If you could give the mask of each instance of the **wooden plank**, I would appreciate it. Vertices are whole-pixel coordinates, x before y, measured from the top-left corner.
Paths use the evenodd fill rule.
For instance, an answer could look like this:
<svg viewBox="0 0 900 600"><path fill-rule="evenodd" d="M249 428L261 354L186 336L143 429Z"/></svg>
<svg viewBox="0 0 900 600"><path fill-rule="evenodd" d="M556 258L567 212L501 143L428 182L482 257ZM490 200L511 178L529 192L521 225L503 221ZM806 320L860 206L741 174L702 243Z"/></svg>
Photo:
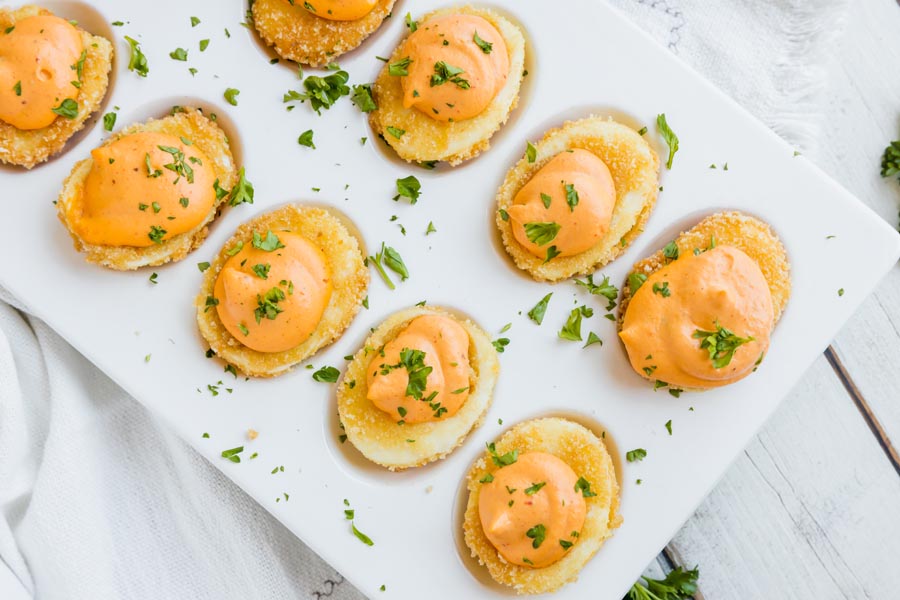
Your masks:
<svg viewBox="0 0 900 600"><path fill-rule="evenodd" d="M887 75L891 65L900 65L900 10L895 3L885 0L855 3L850 13L845 36L837 54L840 58L832 70L832 89L827 110L828 140L810 157L892 224L897 225L900 206L900 184L895 178L883 179L879 173L881 155L889 141L900 139L900 78ZM871 411L872 419L886 436L885 446L896 450L900 445L900 403L896 402L900 385L900 303L900 268L895 268L837 337L833 345L836 357ZM835 287L840 287L840 273L835 273Z"/></svg>
<svg viewBox="0 0 900 600"><path fill-rule="evenodd" d="M900 587L900 573L893 564L900 553L900 479L831 368L823 356L688 523L669 546L685 565L700 564L700 587L707 598L891 598Z"/></svg>

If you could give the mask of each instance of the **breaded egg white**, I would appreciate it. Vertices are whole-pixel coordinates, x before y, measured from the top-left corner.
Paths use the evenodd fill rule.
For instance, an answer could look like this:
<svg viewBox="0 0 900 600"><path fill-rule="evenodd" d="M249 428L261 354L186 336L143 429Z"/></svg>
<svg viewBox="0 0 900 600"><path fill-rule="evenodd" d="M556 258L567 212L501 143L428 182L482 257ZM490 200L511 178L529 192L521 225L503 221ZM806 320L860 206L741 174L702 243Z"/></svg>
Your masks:
<svg viewBox="0 0 900 600"><path fill-rule="evenodd" d="M401 158L409 162L445 161L455 166L489 149L491 136L508 120L510 114L517 104L524 70L525 52L525 37L518 27L494 11L465 5L465 7L440 9L424 16L418 23L419 28L426 26L429 20L447 15L460 14L478 16L490 22L502 36L509 54L510 71L505 85L482 113L473 118L454 122L445 122L432 119L414 107L406 108L403 104L403 91L400 78L389 75L389 65L406 57L406 39L398 45L372 86L373 97L378 107L369 117L371 126L397 153ZM399 139L388 133L388 126L406 131Z"/></svg>
<svg viewBox="0 0 900 600"><path fill-rule="evenodd" d="M82 83L77 97L78 111L75 117L71 119L59 116L49 126L34 130L21 130L0 120L0 162L21 166L30 169L62 150L66 143L73 135L84 127L85 123L100 107L107 90L113 54L112 44L105 38L91 34L76 26L81 35L86 55L82 72ZM0 30L5 30L24 18L45 15L53 15L51 11L32 5L28 5L17 9L0 8Z"/></svg>
<svg viewBox="0 0 900 600"><path fill-rule="evenodd" d="M257 217L241 225L225 244L204 274L201 289L195 300L198 325L202 336L217 355L248 376L273 377L286 373L296 365L339 338L358 312L368 289L369 274L364 262L360 241L350 232L343 222L344 216L330 209L296 203L292 203ZM246 245L252 244L254 231L264 234L268 229L274 233L289 232L302 236L322 252L330 271L333 291L322 318L309 338L294 348L280 352L259 352L244 345L227 331L214 306L207 305L207 298L214 296L215 283L224 265L230 257L226 252L241 242Z"/></svg>
<svg viewBox="0 0 900 600"><path fill-rule="evenodd" d="M495 443L496 453L502 455L517 450L519 454L530 452L544 452L563 460L578 474L590 482L590 489L597 495L585 498L586 516L578 540L559 561L543 568L531 568L508 563L491 543L484 532L479 515L479 497L482 486L481 480L500 469L487 452L473 464L467 475L468 500L463 524L465 541L475 559L487 567L492 578L499 583L514 588L518 594L536 594L552 592L575 580L581 570L623 521L618 514L619 490L614 463L603 441L582 425L563 418L543 418L520 423L505 433Z"/></svg>
<svg viewBox="0 0 900 600"><path fill-rule="evenodd" d="M192 229L167 239L160 244L144 247L94 245L82 240L73 230L72 225L79 214L85 181L91 170L93 159L89 157L78 162L64 182L57 204L58 217L72 236L76 250L85 253L87 261L117 270L132 270L147 266L153 266L183 259L206 238L208 231L207 225L218 215L227 197L218 198L202 222ZM106 140L103 145L108 145L126 136L141 132L155 132L187 138L212 162L212 168L222 187L229 190L237 182L237 171L228 140L223 130L196 108L179 108L177 112L158 120L153 119L127 127ZM123 198L123 202L144 200Z"/></svg>
<svg viewBox="0 0 900 600"><path fill-rule="evenodd" d="M481 328L470 320L461 318L442 308L423 306L406 309L394 314L376 328L353 358L338 385L337 398L339 416L348 440L368 459L391 470L397 470L419 466L443 458L460 445L469 432L480 425L491 404L493 391L499 372L499 360L490 338ZM462 326L469 335L470 393L464 404L454 416L433 422L400 425L367 399L367 369L378 351L407 327L412 320L423 315L439 315L451 318Z"/></svg>
<svg viewBox="0 0 900 600"><path fill-rule="evenodd" d="M528 272L535 280L555 282L577 275L585 275L610 262L620 255L642 231L655 205L659 186L659 158L644 138L631 128L610 119L599 117L591 117L582 120L567 122L560 128L551 130L536 145L536 159L532 164L525 156L509 171L497 194L497 212L496 221L504 246L519 268ZM519 244L513 234L510 222L502 218L519 191L544 165L561 152L574 149L582 149L593 153L606 164L614 181L616 196L609 232L589 250L572 256L552 258L549 262L532 254Z"/></svg>
<svg viewBox="0 0 900 600"><path fill-rule="evenodd" d="M687 231L683 232L674 240L682 255L693 253L696 248L702 250L711 246L714 236L715 244L735 247L746 254L757 263L770 289L774 311L774 323L778 322L790 298L791 288L790 266L784 246L770 226L760 219L735 211L712 214ZM652 255L636 263L630 273L640 273L648 276L668 264L662 249ZM632 293L627 276L622 288L622 298L619 307L618 329L621 330Z"/></svg>
<svg viewBox="0 0 900 600"><path fill-rule="evenodd" d="M264 41L273 48L282 58L313 67L322 66L334 61L343 54L358 47L365 39L380 27L382 23L391 13L395 0L379 0L374 9L361 19L350 21L335 21L319 17L306 10L298 0L293 5L286 0L255 0L251 5L254 26Z"/></svg>

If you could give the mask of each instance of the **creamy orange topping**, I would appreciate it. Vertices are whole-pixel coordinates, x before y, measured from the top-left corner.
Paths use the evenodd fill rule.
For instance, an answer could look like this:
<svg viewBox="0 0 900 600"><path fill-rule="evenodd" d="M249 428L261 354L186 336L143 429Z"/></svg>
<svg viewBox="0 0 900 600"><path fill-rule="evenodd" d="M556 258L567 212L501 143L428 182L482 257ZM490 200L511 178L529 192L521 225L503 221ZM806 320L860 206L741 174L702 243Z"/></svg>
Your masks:
<svg viewBox="0 0 900 600"><path fill-rule="evenodd" d="M328 305L333 289L331 274L324 255L318 248L301 236L285 232L267 232L255 234L253 243L245 243L225 251L234 254L223 266L216 280L214 294L218 315L227 330L243 345L260 352L279 352L292 349L308 339L318 325Z"/></svg>
<svg viewBox="0 0 900 600"><path fill-rule="evenodd" d="M203 221L217 200L214 186L215 174L208 158L187 139L160 133L142 132L125 136L107 145L94 149L91 154L92 166L85 180L81 201L74 206L70 221L76 234L88 243L100 245L145 247L161 243L175 235L191 230Z"/></svg>
<svg viewBox="0 0 900 600"><path fill-rule="evenodd" d="M0 32L0 120L22 130L32 130L48 127L59 115L52 110L57 109L66 114L71 114L72 105L79 92L84 49L81 35L73 25L61 18L50 15L28 17L16 22L13 29L7 33ZM68 99L68 106L63 106L63 102Z"/></svg>
<svg viewBox="0 0 900 600"><path fill-rule="evenodd" d="M469 336L463 327L451 318L439 315L424 315L416 318L378 353L370 363L367 375L367 397L377 407L398 422L418 423L442 420L455 415L469 397Z"/></svg>
<svg viewBox="0 0 900 600"><path fill-rule="evenodd" d="M541 568L557 562L576 543L585 519L586 509L584 494L590 495L589 485L582 486L578 477L567 463L553 455L541 452L530 452L518 456L515 462L496 471L491 482L483 482L478 502L480 520L486 536L491 543L506 560L517 565Z"/></svg>
<svg viewBox="0 0 900 600"><path fill-rule="evenodd" d="M649 276L633 296L626 311L620 336L625 345L633 368L649 379L665 382L672 388L706 388L727 385L751 373L768 348L770 335L774 324L774 312L771 294L764 276L756 262L739 249L728 246L719 246L700 254L683 256Z"/></svg>
<svg viewBox="0 0 900 600"><path fill-rule="evenodd" d="M504 86L509 75L509 56L504 40L494 26L482 17L458 14L434 18L423 24L408 38L405 48L407 55L399 62L404 64L408 75L400 75L404 96L404 107L414 107L435 120L442 121L458 121L475 117L486 109ZM392 71L396 70L397 63L392 63Z"/></svg>
<svg viewBox="0 0 900 600"><path fill-rule="evenodd" d="M579 149L559 153L539 170L517 194L508 210L513 234L517 241L532 254L541 258L556 256L572 256L586 251L595 245L608 232L616 198L614 183L607 165L593 153Z"/></svg>
<svg viewBox="0 0 900 600"><path fill-rule="evenodd" d="M309 12L325 19L337 21L351 21L361 19L373 10L377 4L377 0L291 0L291 4L297 5L301 5Z"/></svg>

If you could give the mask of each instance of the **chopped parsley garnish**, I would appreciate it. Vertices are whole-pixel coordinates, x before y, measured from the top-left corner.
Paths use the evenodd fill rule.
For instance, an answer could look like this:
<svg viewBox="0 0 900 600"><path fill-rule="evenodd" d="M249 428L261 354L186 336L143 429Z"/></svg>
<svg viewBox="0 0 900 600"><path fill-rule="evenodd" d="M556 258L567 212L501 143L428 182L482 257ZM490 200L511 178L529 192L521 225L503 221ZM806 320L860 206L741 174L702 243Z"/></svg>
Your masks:
<svg viewBox="0 0 900 600"><path fill-rule="evenodd" d="M329 109L340 97L349 95L351 90L347 83L349 79L348 72L341 70L337 70L329 75L322 77L313 75L307 76L303 83L305 93L290 91L284 95L283 102L300 101L309 101L312 108L317 114L321 114L321 109Z"/></svg>
<svg viewBox="0 0 900 600"><path fill-rule="evenodd" d="M131 71L135 72L142 77L147 77L149 70L147 59L140 47L140 42L128 36L124 36L126 41L129 43L131 53L128 68Z"/></svg>
<svg viewBox="0 0 900 600"><path fill-rule="evenodd" d="M657 116L657 126L664 140L667 144L669 149L669 156L666 164L667 168L671 170L674 158L675 155L679 148L679 140L677 136L671 129L666 120L666 116L664 113Z"/></svg>
<svg viewBox="0 0 900 600"><path fill-rule="evenodd" d="M409 278L409 272L400 254L393 247L386 247L383 243L382 249L384 264L394 272L401 276L401 281L404 281Z"/></svg>
<svg viewBox="0 0 900 600"><path fill-rule="evenodd" d="M201 22L199 18L195 16L191 16L190 18L191 26L195 27Z"/></svg>
<svg viewBox="0 0 900 600"><path fill-rule="evenodd" d="M240 90L233 88L227 88L224 93L224 98L227 102L233 106L237 106L238 104L237 96L240 94Z"/></svg>
<svg viewBox="0 0 900 600"><path fill-rule="evenodd" d="M552 292L542 298L527 314L529 318L537 324L541 325L547 310L549 302L553 294Z"/></svg>
<svg viewBox="0 0 900 600"><path fill-rule="evenodd" d="M78 113L78 104L72 98L65 98L58 107L52 108L52 112L69 119L74 119Z"/></svg>
<svg viewBox="0 0 900 600"><path fill-rule="evenodd" d="M577 285L586 288L591 295L597 295L605 297L608 302L606 307L606 311L610 311L616 306L619 292L618 288L610 283L610 277L604 276L602 281L598 284L593 283L593 274L589 274L587 279L583 281L576 279L574 281Z"/></svg>
<svg viewBox="0 0 900 600"><path fill-rule="evenodd" d="M892 141L886 148L883 155L881 165L881 171L880 173L882 177L889 177L894 175L900 173L900 140Z"/></svg>
<svg viewBox="0 0 900 600"><path fill-rule="evenodd" d="M509 466L517 461L518 457L518 450L515 449L502 455L498 455L495 445L493 442L485 444L494 464L499 467Z"/></svg>
<svg viewBox="0 0 900 600"><path fill-rule="evenodd" d="M583 317L590 317L594 314L591 309L585 306L581 306L572 310L565 324L558 334L559 338L571 341L582 341L581 326Z"/></svg>
<svg viewBox="0 0 900 600"><path fill-rule="evenodd" d="M509 215L507 211L503 209L499 209L498 212L499 215L504 222L508 222L509 220Z"/></svg>
<svg viewBox="0 0 900 600"><path fill-rule="evenodd" d="M174 182L175 184L182 176L186 178L189 183L194 183L194 173L192 167L188 163L194 161L186 161L184 152L176 147L158 145L157 148L163 152L171 155L173 162L163 165L164 168L174 172L177 176Z"/></svg>
<svg viewBox="0 0 900 600"><path fill-rule="evenodd" d="M432 233L436 233L437 231L433 223L433 222L430 221L426 230L425 234L426 236Z"/></svg>
<svg viewBox="0 0 900 600"><path fill-rule="evenodd" d="M201 52L205 51L208 48L210 41L209 39L201 39L199 43L199 48Z"/></svg>
<svg viewBox="0 0 900 600"><path fill-rule="evenodd" d="M386 126L386 130L389 134L398 139L401 139L403 135L405 135L406 131L402 129L392 126Z"/></svg>
<svg viewBox="0 0 900 600"><path fill-rule="evenodd" d="M527 238L533 243L539 246L544 246L554 240L561 228L559 224L551 222L534 222L532 223L525 223L524 226Z"/></svg>
<svg viewBox="0 0 900 600"><path fill-rule="evenodd" d="M355 523L351 522L351 528L354 535L362 542L368 546L373 546L374 544L373 540L369 537L360 531L356 528Z"/></svg>
<svg viewBox="0 0 900 600"><path fill-rule="evenodd" d="M255 321L258 325L264 317L269 320L275 320L278 314L280 314L284 309L278 306L278 303L284 300L286 296L282 290L278 286L270 288L264 295L257 294L257 306L254 310Z"/></svg>
<svg viewBox="0 0 900 600"><path fill-rule="evenodd" d="M560 545L563 549L567 550L572 547L573 543L569 541L561 539L559 539L559 543Z"/></svg>
<svg viewBox="0 0 900 600"><path fill-rule="evenodd" d="M401 197L409 199L411 205L416 203L421 193L421 184L415 176L410 175L410 176L396 180L397 194L393 199L396 201Z"/></svg>
<svg viewBox="0 0 900 600"><path fill-rule="evenodd" d="M546 482L537 482L539 483L534 483L529 487L524 490L524 493L529 496L533 495L546 485Z"/></svg>
<svg viewBox="0 0 900 600"><path fill-rule="evenodd" d="M642 448L638 448L633 450L626 452L626 458L627 462L638 462L643 460L647 455L647 451Z"/></svg>
<svg viewBox="0 0 900 600"><path fill-rule="evenodd" d="M498 353L504 353L506 347L510 342L509 338L502 337L492 341L492 345Z"/></svg>
<svg viewBox="0 0 900 600"><path fill-rule="evenodd" d="M603 342L601 338L597 334L593 332L589 332L589 335L587 341L582 348L587 348L587 347L598 343L602 346Z"/></svg>
<svg viewBox="0 0 900 600"><path fill-rule="evenodd" d="M13 87L14 92L17 96L21 96L22 92L21 83L21 81L17 81L17 82Z"/></svg>
<svg viewBox="0 0 900 600"><path fill-rule="evenodd" d="M490 473L488 473L482 477L479 481L481 483L490 483L494 481L494 475Z"/></svg>
<svg viewBox="0 0 900 600"><path fill-rule="evenodd" d="M182 61L187 61L187 51L180 47L173 51L169 55L173 60Z"/></svg>
<svg viewBox="0 0 900 600"><path fill-rule="evenodd" d="M700 348L708 351L711 360L715 369L720 369L729 365L737 348L755 340L752 336L746 338L742 338L738 336L731 331L723 327L716 321L715 323L716 331L709 331L697 330L693 333L692 338L701 340L700 344Z"/></svg>
<svg viewBox="0 0 900 600"><path fill-rule="evenodd" d="M486 54L490 54L492 51L492 43L486 41L481 38L476 30L474 34L473 40L476 45Z"/></svg>
<svg viewBox="0 0 900 600"><path fill-rule="evenodd" d="M103 115L103 123L104 129L108 132L112 131L116 123L117 115L115 112L110 112Z"/></svg>
<svg viewBox="0 0 900 600"><path fill-rule="evenodd" d="M339 377L340 372L337 368L330 366L324 366L313 373L312 377L315 381L320 382L335 383Z"/></svg>
<svg viewBox="0 0 900 600"><path fill-rule="evenodd" d="M257 264L251 267L251 269L256 275L262 279L267 279L271 266L270 264L266 263L264 264Z"/></svg>
<svg viewBox="0 0 900 600"><path fill-rule="evenodd" d="M254 196L254 188L252 183L245 177L245 168L241 167L238 172L238 181L229 193L228 204L231 206L236 206L242 203L253 204ZM214 183L217 199L220 193L225 189L218 187L218 180Z"/></svg>
<svg viewBox="0 0 900 600"><path fill-rule="evenodd" d="M241 446L238 447L222 451L221 456L225 458L234 463L240 463L241 461L239 454L243 452L245 447Z"/></svg>
<svg viewBox="0 0 900 600"><path fill-rule="evenodd" d="M570 208L570 212L574 212L575 207L579 204L579 197L578 193L575 189L574 184L564 184L565 193L566 197L566 201Z"/></svg>
<svg viewBox="0 0 900 600"><path fill-rule="evenodd" d="M368 113L377 109L377 105L374 100L370 84L362 84L358 85L353 85L351 100L359 109L362 113Z"/></svg>
<svg viewBox="0 0 900 600"><path fill-rule="evenodd" d="M197 266L200 272L204 272L208 269L210 268L210 263L205 261L203 262L197 263Z"/></svg>
<svg viewBox="0 0 900 600"><path fill-rule="evenodd" d="M267 230L264 240L258 232L254 232L252 242L253 247L267 252L272 252L278 249L285 247L280 241L276 234L274 234L271 230Z"/></svg>
<svg viewBox="0 0 900 600"><path fill-rule="evenodd" d="M631 273L628 277L628 283L630 290L631 294L634 295L647 279L647 275L640 273Z"/></svg>
<svg viewBox="0 0 900 600"><path fill-rule="evenodd" d="M659 295L664 298L668 298L671 294L671 292L668 286L668 282L662 282L662 284L655 282L652 287L652 292Z"/></svg>
<svg viewBox="0 0 900 600"><path fill-rule="evenodd" d="M150 231L148 235L150 240L157 244L161 244L165 235L166 235L167 231L161 227L155 225L150 227Z"/></svg>
<svg viewBox="0 0 900 600"><path fill-rule="evenodd" d="M298 140L298 144L302 146L308 147L312 149L316 149L313 138L315 133L311 129L304 132L299 136Z"/></svg>
<svg viewBox="0 0 900 600"><path fill-rule="evenodd" d="M665 424L665 426L670 436L672 435L672 421L670 418Z"/></svg>
<svg viewBox="0 0 900 600"><path fill-rule="evenodd" d="M535 146L529 141L527 141L526 146L526 153L525 155L528 163L535 163L537 155L537 150Z"/></svg>
<svg viewBox="0 0 900 600"><path fill-rule="evenodd" d="M530 528L526 533L526 537L533 539L532 546L534 549L538 549L543 543L546 537L546 527L542 524L538 524Z"/></svg>
<svg viewBox="0 0 900 600"><path fill-rule="evenodd" d="M388 67L389 75L394 76L408 76L408 68L412 61L412 58L406 57L397 62L391 63Z"/></svg>
<svg viewBox="0 0 900 600"><path fill-rule="evenodd" d="M588 498L596 496L596 494L590 490L591 486L590 482L583 477L579 477L573 489L577 492L581 492L584 498Z"/></svg>
<svg viewBox="0 0 900 600"><path fill-rule="evenodd" d="M418 23L412 19L411 14L408 12L405 17L405 22L411 33L417 31L418 27Z"/></svg>
<svg viewBox="0 0 900 600"><path fill-rule="evenodd" d="M675 260L679 258L679 248L674 240L666 245L663 249L663 253L665 258L669 260Z"/></svg>
<svg viewBox="0 0 900 600"><path fill-rule="evenodd" d="M430 83L431 87L442 85L449 81L461 89L469 89L471 84L460 76L465 73L463 69L448 64L444 61L437 61L434 66L434 73L431 77Z"/></svg>

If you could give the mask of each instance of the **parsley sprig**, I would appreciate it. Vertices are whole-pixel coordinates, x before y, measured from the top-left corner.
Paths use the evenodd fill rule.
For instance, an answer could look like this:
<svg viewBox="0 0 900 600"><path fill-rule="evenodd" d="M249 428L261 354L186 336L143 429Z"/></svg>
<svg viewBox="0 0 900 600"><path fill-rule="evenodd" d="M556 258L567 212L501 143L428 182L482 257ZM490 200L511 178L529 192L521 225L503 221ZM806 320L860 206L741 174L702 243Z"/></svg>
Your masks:
<svg viewBox="0 0 900 600"><path fill-rule="evenodd" d="M708 351L715 369L720 369L729 365L737 348L755 340L752 336L745 338L739 337L735 333L720 325L717 319L715 323L716 331L696 330L691 337L701 340L700 348Z"/></svg>
<svg viewBox="0 0 900 600"><path fill-rule="evenodd" d="M685 571L681 567L677 567L663 579L659 580L642 577L643 582L639 581L634 584L624 600L687 600L693 597L697 590L697 581L699 577L699 571L698 566L691 570Z"/></svg>

